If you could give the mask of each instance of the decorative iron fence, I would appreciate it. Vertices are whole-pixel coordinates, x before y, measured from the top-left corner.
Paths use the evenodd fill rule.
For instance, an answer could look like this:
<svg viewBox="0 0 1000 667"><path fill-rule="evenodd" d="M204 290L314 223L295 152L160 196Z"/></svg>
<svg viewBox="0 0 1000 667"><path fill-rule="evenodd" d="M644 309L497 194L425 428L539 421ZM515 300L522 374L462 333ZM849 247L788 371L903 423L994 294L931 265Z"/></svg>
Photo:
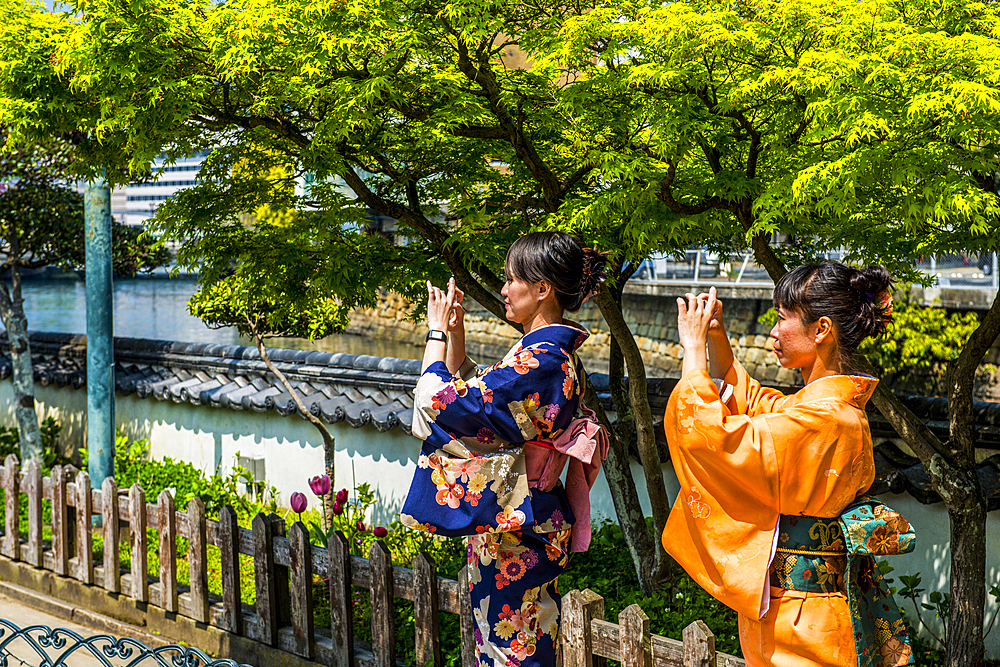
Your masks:
<svg viewBox="0 0 1000 667"><path fill-rule="evenodd" d="M120 493L114 478L105 479L101 489L92 489L88 472L56 465L47 478L33 460L22 470L12 454L0 470L0 486L5 492L5 523L0 555L155 607L332 667L393 667L397 664L394 611L396 597L412 601L415 624L415 663L443 665L437 611L442 610L460 615L462 667L477 667L467 571L463 569L459 581L439 577L432 557L419 553L410 569L394 566L385 544L374 542L366 559L351 555L342 533L333 535L328 549L314 547L302 522L293 525L287 535L283 518L257 514L250 530L239 527L235 510L224 506L217 521L207 519L202 501L195 497L184 512L176 511L171 492L163 490L155 503L148 503L139 484ZM603 621L603 599L590 591L569 593L562 623L567 664L582 667L597 664L603 655L630 667L713 665L737 667L741 659L715 652L713 634L699 621L685 630L684 643L649 634L649 621L635 604L621 613L618 624ZM369 645L354 639L352 585L370 590L373 641ZM328 580L331 627L314 628L313 575ZM252 609L241 603L240 555L253 556L256 601ZM218 547L221 560L222 599L209 596L207 547ZM147 577L147 529L158 530L159 577ZM177 538L187 538L189 586L179 586L176 554ZM95 529L103 536L103 559L95 563L93 540ZM22 502L27 502L28 534L20 533L19 515ZM118 545L127 539L130 567L123 570ZM43 500L51 501L51 524L43 527ZM43 642L56 642L63 630L42 634ZM47 549L42 538L46 526L51 530L51 545ZM200 667L201 663L172 662L171 667ZM101 517L101 528L94 529L94 516Z"/></svg>
<svg viewBox="0 0 1000 667"><path fill-rule="evenodd" d="M197 648L173 644L152 648L133 638L120 638L106 634L85 637L70 629L35 625L22 628L5 619L0 619L0 664L4 667L62 667L71 660L76 661L83 657L89 657L105 667L133 667L146 663L160 667L250 667L225 658L212 658Z"/></svg>

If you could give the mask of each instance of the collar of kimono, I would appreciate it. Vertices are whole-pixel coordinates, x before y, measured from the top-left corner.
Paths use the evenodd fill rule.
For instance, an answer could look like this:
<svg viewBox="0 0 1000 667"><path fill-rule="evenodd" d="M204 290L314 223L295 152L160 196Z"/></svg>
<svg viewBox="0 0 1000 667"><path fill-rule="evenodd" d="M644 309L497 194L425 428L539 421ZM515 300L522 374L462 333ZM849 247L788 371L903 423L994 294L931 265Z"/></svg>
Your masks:
<svg viewBox="0 0 1000 667"><path fill-rule="evenodd" d="M849 375L834 375L819 378L811 382L796 393L797 402L836 397L850 403L863 410L878 384L878 379L869 376Z"/></svg>
<svg viewBox="0 0 1000 667"><path fill-rule="evenodd" d="M565 319L562 324L550 324L537 328L526 334L521 341L521 347L542 343L550 343L558 345L568 352L572 353L590 336L589 332L579 324Z"/></svg>

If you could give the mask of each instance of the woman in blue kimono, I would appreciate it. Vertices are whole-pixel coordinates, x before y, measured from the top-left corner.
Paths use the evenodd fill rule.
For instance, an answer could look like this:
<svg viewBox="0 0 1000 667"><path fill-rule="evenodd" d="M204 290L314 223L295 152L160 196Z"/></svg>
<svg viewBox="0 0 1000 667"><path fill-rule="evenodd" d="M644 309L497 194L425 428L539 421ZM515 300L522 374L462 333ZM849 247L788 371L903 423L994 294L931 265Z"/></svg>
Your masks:
<svg viewBox="0 0 1000 667"><path fill-rule="evenodd" d="M575 311L596 291L604 277L605 257L562 232L539 232L520 237L509 249L505 267L507 281L502 291L508 320L523 325L524 336L500 362L482 371L465 355L463 294L450 279L446 293L428 283L428 335L421 376L415 391L412 433L424 441L418 465L401 517L405 525L444 536L469 535L468 559L478 661L480 667L553 667L556 663L560 600L555 578L564 570L571 551L587 550L590 534L589 490L607 448L592 420L577 418L586 377L575 351L588 336L587 330L563 319L564 310ZM567 460L571 463L565 487L558 479Z"/></svg>

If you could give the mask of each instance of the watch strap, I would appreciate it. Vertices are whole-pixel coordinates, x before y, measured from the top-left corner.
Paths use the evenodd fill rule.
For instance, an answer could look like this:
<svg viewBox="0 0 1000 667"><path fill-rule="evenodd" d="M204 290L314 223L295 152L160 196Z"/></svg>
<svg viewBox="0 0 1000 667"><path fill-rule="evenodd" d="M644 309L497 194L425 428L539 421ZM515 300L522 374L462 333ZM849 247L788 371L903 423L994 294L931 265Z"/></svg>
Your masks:
<svg viewBox="0 0 1000 667"><path fill-rule="evenodd" d="M447 342L447 336L444 331L436 330L430 330L427 334L425 341L429 341L434 340L443 342Z"/></svg>

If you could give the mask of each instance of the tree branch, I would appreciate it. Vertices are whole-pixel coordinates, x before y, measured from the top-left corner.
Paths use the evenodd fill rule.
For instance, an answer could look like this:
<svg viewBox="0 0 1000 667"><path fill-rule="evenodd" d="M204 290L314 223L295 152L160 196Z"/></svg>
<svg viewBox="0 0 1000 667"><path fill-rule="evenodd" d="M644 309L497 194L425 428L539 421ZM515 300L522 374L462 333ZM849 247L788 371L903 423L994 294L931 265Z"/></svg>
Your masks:
<svg viewBox="0 0 1000 667"><path fill-rule="evenodd" d="M335 444L333 436L318 416L312 414L304 405L300 397L287 378L273 363L270 359L265 346L262 335L258 332L256 323L247 318L258 351L267 368L279 381L290 395L301 415L314 425L323 438L324 446L332 450Z"/></svg>
<svg viewBox="0 0 1000 667"><path fill-rule="evenodd" d="M949 416L949 439L948 448L953 459L959 467L969 469L975 465L975 455L972 410L972 397L975 374L985 355L1000 334L1000 295L995 299L986 315L964 346L958 358L951 362L947 371Z"/></svg>
<svg viewBox="0 0 1000 667"><path fill-rule="evenodd" d="M523 118L518 119L513 116L502 98L501 89L486 59L474 64L466 45L459 35L446 23L447 28L455 38L458 57L457 65L460 72L471 82L477 85L484 91L492 113L497 120L504 135L503 139L511 145L519 159L531 173L542 189L544 209L551 214L557 211L562 199L562 187L558 178L544 162L523 130Z"/></svg>
<svg viewBox="0 0 1000 667"><path fill-rule="evenodd" d="M676 164L672 161L668 161L668 174L660 181L660 190L657 195L658 199L674 212L685 215L696 215L714 209L736 212L736 204L715 196L707 198L696 204L692 205L679 202L673 197L672 186L676 178Z"/></svg>
<svg viewBox="0 0 1000 667"><path fill-rule="evenodd" d="M379 213L396 219L410 226L437 249L453 274L459 288L504 322L507 320L503 303L472 275L463 256L448 242L449 237L447 232L429 219L420 211L419 206L415 210L387 200L373 192L354 170L346 167L340 174L362 202ZM495 284L497 278L486 267L476 262L472 262L484 283L489 276Z"/></svg>

